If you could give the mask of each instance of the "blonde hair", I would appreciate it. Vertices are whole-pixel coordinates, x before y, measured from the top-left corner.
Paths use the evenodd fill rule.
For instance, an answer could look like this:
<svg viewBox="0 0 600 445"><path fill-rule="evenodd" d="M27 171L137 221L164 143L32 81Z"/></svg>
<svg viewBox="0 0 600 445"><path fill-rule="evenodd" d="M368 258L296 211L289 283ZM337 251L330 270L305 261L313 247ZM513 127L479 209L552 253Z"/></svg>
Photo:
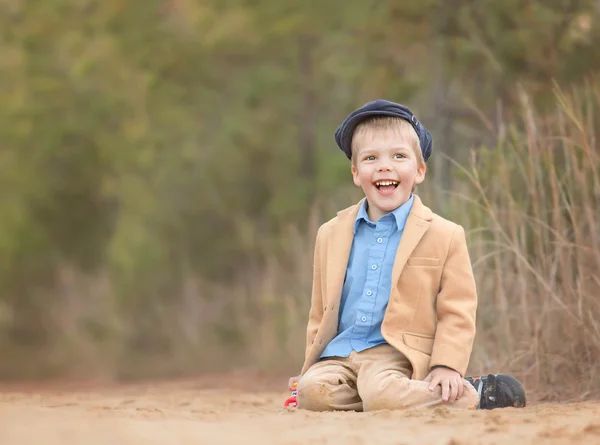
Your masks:
<svg viewBox="0 0 600 445"><path fill-rule="evenodd" d="M368 134L391 129L400 137L401 141L407 143L413 150L417 158L417 164L422 167L425 163L421 150L420 143L416 132L409 122L401 118L390 116L374 116L365 120L358 124L354 131L351 144L352 156L352 161L355 165L357 148L356 139L359 137L363 137Z"/></svg>

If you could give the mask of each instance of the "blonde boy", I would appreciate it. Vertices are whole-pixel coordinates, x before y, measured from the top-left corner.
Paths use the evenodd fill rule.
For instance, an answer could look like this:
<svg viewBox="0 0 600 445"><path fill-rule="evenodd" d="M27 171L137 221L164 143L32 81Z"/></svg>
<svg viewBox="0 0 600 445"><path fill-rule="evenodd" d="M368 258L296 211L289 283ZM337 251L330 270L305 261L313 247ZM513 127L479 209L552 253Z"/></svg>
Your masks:
<svg viewBox="0 0 600 445"><path fill-rule="evenodd" d="M432 137L406 106L378 99L351 113L335 133L336 142L352 162L351 170L354 182L366 195L359 203L342 211L319 229L315 248L313 284L304 364L300 376L291 378L290 387L298 380L298 408L317 411L340 410L364 411L429 407L447 403L451 406L468 409L525 405L525 394L520 383L512 377L504 374L486 376L477 379L463 378L469 362L475 333L477 293L463 227L432 213L413 192L425 179L427 162L432 150Z"/></svg>

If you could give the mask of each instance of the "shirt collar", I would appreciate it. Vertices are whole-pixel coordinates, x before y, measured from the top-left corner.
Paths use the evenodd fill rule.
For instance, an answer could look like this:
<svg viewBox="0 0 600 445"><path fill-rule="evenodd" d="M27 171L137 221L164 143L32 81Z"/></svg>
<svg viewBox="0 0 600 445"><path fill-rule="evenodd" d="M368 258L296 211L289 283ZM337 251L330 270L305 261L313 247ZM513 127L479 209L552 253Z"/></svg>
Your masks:
<svg viewBox="0 0 600 445"><path fill-rule="evenodd" d="M414 200L414 195L411 194L411 196L408 201L391 212L394 216L397 228L398 231L402 231L405 227L406 221L412 208ZM354 233L356 233L361 220L363 220L369 223L376 224L370 220L367 212L367 199L364 199L360 207L355 221L354 228Z"/></svg>

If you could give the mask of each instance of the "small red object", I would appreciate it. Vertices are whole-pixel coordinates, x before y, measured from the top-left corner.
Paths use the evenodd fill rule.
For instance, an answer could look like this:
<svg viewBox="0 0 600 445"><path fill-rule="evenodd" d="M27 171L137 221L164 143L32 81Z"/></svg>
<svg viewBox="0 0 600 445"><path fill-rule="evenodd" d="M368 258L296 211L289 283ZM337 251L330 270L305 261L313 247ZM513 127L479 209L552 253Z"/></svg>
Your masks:
<svg viewBox="0 0 600 445"><path fill-rule="evenodd" d="M284 403L284 407L289 407L287 406L293 407L297 407L297 389L298 383L296 382L293 384L294 388L290 396L286 399Z"/></svg>

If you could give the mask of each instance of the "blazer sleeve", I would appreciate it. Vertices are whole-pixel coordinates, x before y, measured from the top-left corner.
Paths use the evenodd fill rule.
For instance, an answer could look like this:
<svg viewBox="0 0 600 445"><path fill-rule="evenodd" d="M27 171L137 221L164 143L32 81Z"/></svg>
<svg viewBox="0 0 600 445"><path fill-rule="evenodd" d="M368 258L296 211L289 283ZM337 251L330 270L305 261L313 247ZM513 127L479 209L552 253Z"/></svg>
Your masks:
<svg viewBox="0 0 600 445"><path fill-rule="evenodd" d="M446 260L442 270L441 287L437 297L436 307L438 320L430 364L430 369L437 366L444 366L453 369L463 376L465 375L469 362L476 331L476 321L477 299L476 285L466 241L464 229L457 225L453 233Z"/></svg>
<svg viewBox="0 0 600 445"><path fill-rule="evenodd" d="M320 325L323 315L322 275L322 254L323 234L324 228L322 225L317 232L314 251L313 272L313 278L311 296L311 302L308 321L307 325L305 359L308 355Z"/></svg>

